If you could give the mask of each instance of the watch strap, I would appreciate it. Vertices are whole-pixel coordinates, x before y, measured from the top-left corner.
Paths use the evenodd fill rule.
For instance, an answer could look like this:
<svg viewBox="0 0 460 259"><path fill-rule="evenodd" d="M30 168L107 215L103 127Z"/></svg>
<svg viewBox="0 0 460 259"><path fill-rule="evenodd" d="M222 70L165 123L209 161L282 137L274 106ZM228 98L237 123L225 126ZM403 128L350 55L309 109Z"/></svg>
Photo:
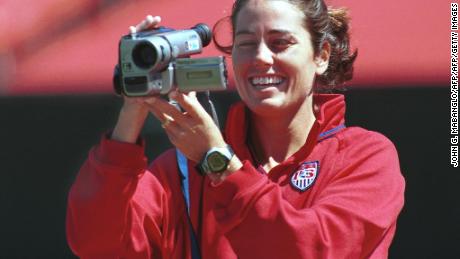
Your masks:
<svg viewBox="0 0 460 259"><path fill-rule="evenodd" d="M199 164L199 171L203 174L212 173L216 173L211 170L211 169L208 164L208 160L207 160L210 154L217 151L218 152L225 157L230 161L235 154L234 153L233 149L228 145L224 146L226 147L214 147L207 151L203 158Z"/></svg>

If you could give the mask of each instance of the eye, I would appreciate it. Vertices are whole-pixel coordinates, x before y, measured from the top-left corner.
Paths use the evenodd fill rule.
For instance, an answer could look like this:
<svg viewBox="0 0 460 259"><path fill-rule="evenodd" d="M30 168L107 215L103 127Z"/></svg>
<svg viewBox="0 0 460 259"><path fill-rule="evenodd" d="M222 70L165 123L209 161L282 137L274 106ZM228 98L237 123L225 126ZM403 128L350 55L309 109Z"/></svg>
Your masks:
<svg viewBox="0 0 460 259"><path fill-rule="evenodd" d="M240 41L236 42L236 46L242 48L250 48L256 46L257 43L255 41L249 40L245 40L247 41Z"/></svg>
<svg viewBox="0 0 460 259"><path fill-rule="evenodd" d="M281 38L276 39L272 40L270 45L271 45L273 49L278 51L282 51L288 48L295 43L291 41L292 40Z"/></svg>

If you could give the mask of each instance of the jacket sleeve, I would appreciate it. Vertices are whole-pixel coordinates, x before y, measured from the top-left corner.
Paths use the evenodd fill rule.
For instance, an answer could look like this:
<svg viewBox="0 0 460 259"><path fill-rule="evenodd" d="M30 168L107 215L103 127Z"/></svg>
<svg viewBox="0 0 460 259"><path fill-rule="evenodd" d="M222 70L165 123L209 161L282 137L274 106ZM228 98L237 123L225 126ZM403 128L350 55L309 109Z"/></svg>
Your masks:
<svg viewBox="0 0 460 259"><path fill-rule="evenodd" d="M101 143L90 151L89 157L82 167L69 193L66 223L68 243L75 254L82 258L152 258L152 255L161 254L162 232L162 217L165 213L167 204L162 186L154 176L146 169L147 161L144 155L143 145L139 145L117 142L103 137ZM137 188L143 186L149 188Z"/></svg>
<svg viewBox="0 0 460 259"><path fill-rule="evenodd" d="M229 176L223 183L210 188L209 201L214 208L214 212L223 233L229 239L240 258L386 258L388 248L394 233L396 220L403 204L404 181L400 172L399 163L396 151L392 143L380 134L375 134L360 141L353 141L353 145L339 152L334 176L320 192L311 206L296 209L283 197L282 188L279 184L274 183L254 168L249 162L245 161L241 170Z"/></svg>

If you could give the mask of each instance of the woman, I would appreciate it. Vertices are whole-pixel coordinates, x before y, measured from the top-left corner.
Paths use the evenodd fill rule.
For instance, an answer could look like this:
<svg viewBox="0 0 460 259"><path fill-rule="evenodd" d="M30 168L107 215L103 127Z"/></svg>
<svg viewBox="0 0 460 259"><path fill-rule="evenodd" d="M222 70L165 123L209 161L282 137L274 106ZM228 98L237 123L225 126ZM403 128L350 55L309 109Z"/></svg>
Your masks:
<svg viewBox="0 0 460 259"><path fill-rule="evenodd" d="M233 37L232 55L236 85L242 100L229 110L224 138L192 93L186 94L175 92L169 95L185 109L182 113L160 98L126 99L112 135L104 137L91 151L70 192L67 222L68 240L73 251L82 258L190 258L192 253L200 253L202 258L385 258L395 231L396 220L403 204L404 181L401 175L396 151L392 143L380 134L355 127L344 127L345 103L342 95L316 94L321 86L334 86L351 79L352 67L356 54L349 54L348 20L344 9L328 10L323 0L240 0L235 3L232 15ZM190 206L190 219L181 190L181 182L174 150L166 151L147 168L142 141L138 141L139 132L149 110L159 119L172 143L188 158ZM156 17L144 21L132 30L141 30L155 26L161 21ZM192 245L198 243L198 252Z"/></svg>

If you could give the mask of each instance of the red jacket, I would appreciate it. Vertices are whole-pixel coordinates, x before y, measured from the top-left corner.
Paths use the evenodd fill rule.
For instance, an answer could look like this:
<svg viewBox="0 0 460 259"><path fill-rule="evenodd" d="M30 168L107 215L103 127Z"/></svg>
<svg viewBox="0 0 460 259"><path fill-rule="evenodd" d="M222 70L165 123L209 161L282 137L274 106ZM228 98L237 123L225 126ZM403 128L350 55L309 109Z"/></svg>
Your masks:
<svg viewBox="0 0 460 259"><path fill-rule="evenodd" d="M246 109L243 103L235 104L229 112L225 133L226 139L243 163L242 169L229 176L224 182L217 186L211 185L209 178L199 175L193 163L189 162L190 174L191 220L198 237L203 259L230 258L386 258L389 246L394 235L397 217L403 205L404 181L400 171L397 153L392 143L381 134L354 127L344 128L345 103L342 95L315 95L314 102L321 107L316 114L317 119L304 146L292 156L266 174L261 168L255 169L246 143ZM92 149L69 194L67 219L67 236L71 249L82 258L190 258L190 244L185 204L180 185L180 179L174 150L167 151L156 159L148 168L142 145L126 144L103 138L100 144Z"/></svg>

